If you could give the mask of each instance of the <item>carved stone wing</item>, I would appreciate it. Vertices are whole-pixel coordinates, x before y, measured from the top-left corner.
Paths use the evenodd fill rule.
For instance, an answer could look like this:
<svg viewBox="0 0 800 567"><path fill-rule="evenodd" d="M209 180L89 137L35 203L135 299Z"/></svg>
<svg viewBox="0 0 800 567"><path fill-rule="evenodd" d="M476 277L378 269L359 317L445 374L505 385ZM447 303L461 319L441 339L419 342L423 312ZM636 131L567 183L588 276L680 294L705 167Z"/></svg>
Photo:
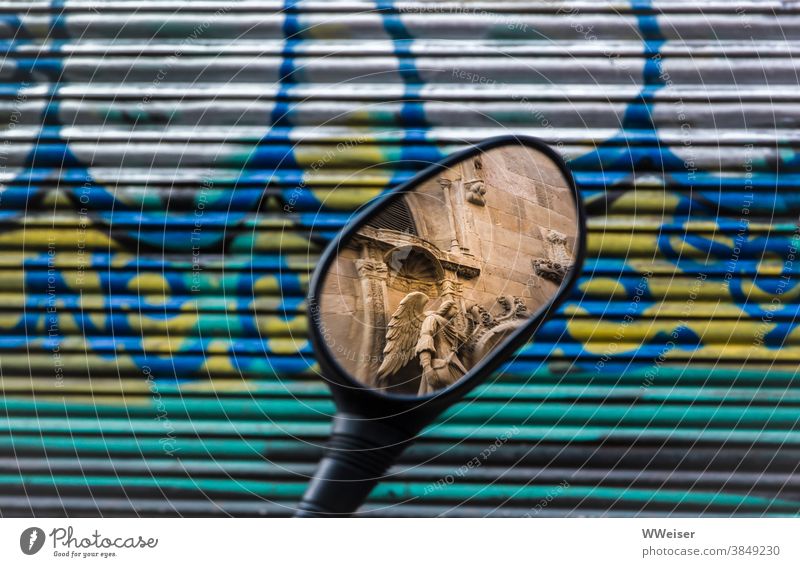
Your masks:
<svg viewBox="0 0 800 567"><path fill-rule="evenodd" d="M400 370L412 359L419 336L421 326L424 320L424 308L430 298L424 293L416 291L408 294L401 302L393 314L389 323L386 338L386 345L383 351L383 360L379 369L377 377L378 381L383 381Z"/></svg>

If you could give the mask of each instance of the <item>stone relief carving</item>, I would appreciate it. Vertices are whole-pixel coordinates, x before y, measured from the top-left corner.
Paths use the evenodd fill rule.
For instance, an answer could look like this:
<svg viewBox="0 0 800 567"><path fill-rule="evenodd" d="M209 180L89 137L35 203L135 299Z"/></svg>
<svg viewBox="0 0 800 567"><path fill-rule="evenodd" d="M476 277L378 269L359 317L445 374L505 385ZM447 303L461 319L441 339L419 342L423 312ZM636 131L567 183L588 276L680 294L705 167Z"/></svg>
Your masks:
<svg viewBox="0 0 800 567"><path fill-rule="evenodd" d="M572 260L570 255L567 250L567 237L563 233L550 229L541 229L544 237L544 241L548 243L548 258L540 259L536 259L532 261L534 270L536 274L555 283L561 283L572 265Z"/></svg>
<svg viewBox="0 0 800 567"><path fill-rule="evenodd" d="M464 164L464 168L465 180L463 184L466 201L477 206L485 206L486 202L485 196L486 194L486 187L483 177L483 162L479 157Z"/></svg>
<svg viewBox="0 0 800 567"><path fill-rule="evenodd" d="M479 179L472 179L474 180L469 180L464 183L465 195L466 199L468 202L478 206L485 206L486 201L485 200L486 189L483 181Z"/></svg>

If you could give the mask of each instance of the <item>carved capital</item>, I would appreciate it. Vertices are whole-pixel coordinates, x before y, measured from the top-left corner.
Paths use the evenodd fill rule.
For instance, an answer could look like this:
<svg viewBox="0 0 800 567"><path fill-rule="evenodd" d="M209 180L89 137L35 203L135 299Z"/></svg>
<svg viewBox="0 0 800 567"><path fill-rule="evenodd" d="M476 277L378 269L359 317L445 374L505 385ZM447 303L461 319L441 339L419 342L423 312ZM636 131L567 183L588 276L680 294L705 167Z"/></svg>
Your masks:
<svg viewBox="0 0 800 567"><path fill-rule="evenodd" d="M443 279L441 283L441 295L450 295L461 296L463 293L463 285L455 280L449 279Z"/></svg>
<svg viewBox="0 0 800 567"><path fill-rule="evenodd" d="M355 262L359 277L364 278L383 280L386 280L388 276L388 268L386 264L382 262L370 259L358 259Z"/></svg>

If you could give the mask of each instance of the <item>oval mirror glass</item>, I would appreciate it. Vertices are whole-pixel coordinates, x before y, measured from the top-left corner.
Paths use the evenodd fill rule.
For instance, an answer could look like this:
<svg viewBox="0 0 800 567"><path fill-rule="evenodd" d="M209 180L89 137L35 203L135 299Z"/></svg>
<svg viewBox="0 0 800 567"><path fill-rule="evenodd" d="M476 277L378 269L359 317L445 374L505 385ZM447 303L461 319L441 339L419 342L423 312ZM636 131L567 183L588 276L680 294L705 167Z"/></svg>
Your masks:
<svg viewBox="0 0 800 567"><path fill-rule="evenodd" d="M321 276L316 317L322 341L339 366L359 383L389 394L426 396L453 385L534 320L554 301L575 265L581 218L570 175L543 149L515 142L470 153L394 193L339 241L332 261Z"/></svg>

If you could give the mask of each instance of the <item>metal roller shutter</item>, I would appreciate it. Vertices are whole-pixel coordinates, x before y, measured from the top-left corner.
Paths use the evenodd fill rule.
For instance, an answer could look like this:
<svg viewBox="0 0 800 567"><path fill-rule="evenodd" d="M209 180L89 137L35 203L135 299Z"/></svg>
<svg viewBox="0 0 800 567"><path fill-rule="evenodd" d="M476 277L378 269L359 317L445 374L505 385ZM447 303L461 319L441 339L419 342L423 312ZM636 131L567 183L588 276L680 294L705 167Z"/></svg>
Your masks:
<svg viewBox="0 0 800 567"><path fill-rule="evenodd" d="M300 496L326 435L332 405L310 357L301 305L314 256L359 205L426 164L478 139L509 132L539 135L565 153L587 201L590 214L589 258L576 294L516 361L432 428L377 490L366 508L376 515L795 515L800 508L797 362L798 246L797 65L800 13L792 2L452 2L77 0L0 2L2 145L0 149L0 361L2 400L0 447L0 512L4 515L287 515Z"/></svg>

